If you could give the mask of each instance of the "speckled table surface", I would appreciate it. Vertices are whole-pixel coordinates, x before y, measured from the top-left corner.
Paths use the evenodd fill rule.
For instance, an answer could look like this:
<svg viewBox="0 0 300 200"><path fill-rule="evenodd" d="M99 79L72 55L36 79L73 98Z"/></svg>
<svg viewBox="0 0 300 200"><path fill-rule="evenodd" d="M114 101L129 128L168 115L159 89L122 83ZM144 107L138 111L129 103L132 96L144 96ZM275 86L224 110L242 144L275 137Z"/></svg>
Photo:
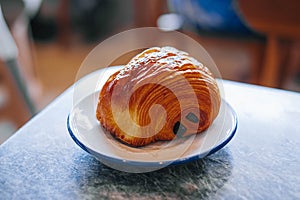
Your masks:
<svg viewBox="0 0 300 200"><path fill-rule="evenodd" d="M296 93L238 83L228 81L224 81L226 99L232 106L238 115L239 125L235 136L228 145L216 153L202 159L178 166L170 166L157 171L139 174L132 174L115 170L105 166L77 146L72 140L68 133L66 126L66 120L72 105L73 91L71 87L31 120L0 147L0 199L300 199L300 94Z"/></svg>

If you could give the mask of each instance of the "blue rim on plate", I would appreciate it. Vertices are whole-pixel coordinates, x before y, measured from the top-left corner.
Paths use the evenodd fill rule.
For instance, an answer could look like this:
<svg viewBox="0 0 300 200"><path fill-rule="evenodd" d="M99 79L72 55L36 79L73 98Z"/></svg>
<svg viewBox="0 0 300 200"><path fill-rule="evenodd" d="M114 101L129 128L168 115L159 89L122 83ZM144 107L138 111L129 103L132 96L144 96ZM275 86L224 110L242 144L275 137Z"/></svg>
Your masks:
<svg viewBox="0 0 300 200"><path fill-rule="evenodd" d="M181 164L202 158L216 152L225 146L234 136L236 132L238 123L237 115L232 107L223 99L221 105L219 114L212 124L204 133L198 134L194 137L186 137L190 139L181 141L179 140L167 141L150 147L141 149L130 147L117 141L109 134L105 134L96 118L96 108L98 100L98 96L102 86L111 74L123 67L121 65L112 67L101 69L84 77L75 83L75 87L73 97L73 101L74 105L67 119L67 128L71 137L80 148L92 155L105 164L110 163L122 166L134 166L138 168L164 167L168 165L174 165ZM159 149L158 153L154 150ZM173 143L173 141L178 141Z"/></svg>
<svg viewBox="0 0 300 200"><path fill-rule="evenodd" d="M233 125L230 132L225 139L220 142L207 151L203 152L199 154L173 160L158 161L152 162L154 161L140 161L124 159L109 156L102 153L93 149L88 147L89 146L83 143L79 138L75 136L74 131L71 127L70 122L70 114L68 115L67 122L67 128L71 137L78 146L82 149L90 154L91 154L101 161L102 160L112 163L120 164L124 164L129 166L146 167L154 167L163 165L167 166L168 165L175 165L182 164L193 161L198 159L203 158L216 152L223 148L234 136L236 132L238 125L237 115L233 109L227 102L223 100L226 105L226 108L230 110L229 111L232 116L233 121Z"/></svg>

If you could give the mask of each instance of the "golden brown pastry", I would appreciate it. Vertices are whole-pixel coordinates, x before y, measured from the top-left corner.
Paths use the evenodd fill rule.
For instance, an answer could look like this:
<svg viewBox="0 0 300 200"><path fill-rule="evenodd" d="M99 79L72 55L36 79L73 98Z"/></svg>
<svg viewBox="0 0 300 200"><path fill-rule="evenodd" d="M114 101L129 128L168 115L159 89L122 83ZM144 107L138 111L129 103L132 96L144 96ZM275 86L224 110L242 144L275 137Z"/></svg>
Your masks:
<svg viewBox="0 0 300 200"><path fill-rule="evenodd" d="M171 47L154 47L144 51L133 58L124 68L110 76L100 92L96 113L97 118L103 127L107 130L116 138L129 145L137 147L146 145L161 140L171 140L180 135L180 137L202 132L210 126L218 114L221 100L219 90L216 82L212 74L209 69L186 53Z"/></svg>

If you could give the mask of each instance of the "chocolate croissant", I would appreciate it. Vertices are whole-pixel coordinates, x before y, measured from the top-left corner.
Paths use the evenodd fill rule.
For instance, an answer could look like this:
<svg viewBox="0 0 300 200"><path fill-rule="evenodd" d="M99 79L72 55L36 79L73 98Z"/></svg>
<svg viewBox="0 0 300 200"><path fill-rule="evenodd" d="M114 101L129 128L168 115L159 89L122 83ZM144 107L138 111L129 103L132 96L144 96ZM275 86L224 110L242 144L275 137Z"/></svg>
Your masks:
<svg viewBox="0 0 300 200"><path fill-rule="evenodd" d="M171 47L154 47L144 51L133 58L126 66L109 77L99 94L99 99L96 112L96 116L102 126L117 139L130 146L139 147L158 141L165 141L174 139L176 137L181 137L202 132L210 126L218 114L221 100L219 90L215 79L209 69L185 52L176 49Z"/></svg>

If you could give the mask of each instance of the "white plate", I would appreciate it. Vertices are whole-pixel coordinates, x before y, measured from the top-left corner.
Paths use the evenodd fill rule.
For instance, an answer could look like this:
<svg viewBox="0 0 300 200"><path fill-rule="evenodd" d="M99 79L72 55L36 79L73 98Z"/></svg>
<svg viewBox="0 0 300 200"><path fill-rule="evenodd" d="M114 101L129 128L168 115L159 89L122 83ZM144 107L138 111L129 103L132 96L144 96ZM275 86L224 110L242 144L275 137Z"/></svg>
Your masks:
<svg viewBox="0 0 300 200"><path fill-rule="evenodd" d="M95 116L98 96L100 88L98 87L96 92L93 92L82 98L76 103L69 115L67 121L68 130L72 138L81 148L94 156L106 165L119 170L130 172L141 172L152 171L170 165L180 164L192 161L196 159L202 158L219 150L227 144L233 137L237 128L237 118L235 113L231 106L224 100L222 100L220 112L218 116L213 123L205 132L189 137L174 140L170 142L157 142L144 147L138 148L130 147L118 141L109 134L104 131ZM86 87L88 80L96 76L89 76L81 81ZM102 81L109 77L108 73L104 79L101 77Z"/></svg>

